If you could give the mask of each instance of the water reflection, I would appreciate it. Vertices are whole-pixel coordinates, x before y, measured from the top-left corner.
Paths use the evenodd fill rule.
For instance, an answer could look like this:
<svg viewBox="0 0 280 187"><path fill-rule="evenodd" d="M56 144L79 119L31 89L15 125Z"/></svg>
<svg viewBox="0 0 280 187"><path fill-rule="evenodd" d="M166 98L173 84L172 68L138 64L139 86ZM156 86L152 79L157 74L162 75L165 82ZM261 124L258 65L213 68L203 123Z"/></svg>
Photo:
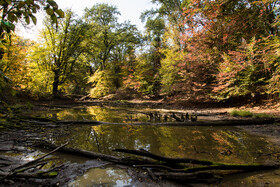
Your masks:
<svg viewBox="0 0 280 187"><path fill-rule="evenodd" d="M112 125L100 125L98 126L62 126L59 128L43 130L46 135L47 140L59 145L69 142L71 147L102 153L124 157L128 155L112 151L119 148L128 149L144 149L158 155L170 157L183 157L199 159L205 159L218 162L247 164L254 163L264 163L268 161L280 160L274 155L268 153L275 153L280 151L279 147L275 147L264 138L257 136L251 135L237 128L231 127L172 127L150 126ZM156 122L165 120L165 115L174 115L174 113L161 110L117 108L113 107L91 106L92 107L65 109L63 110L53 110L45 112L33 114L31 115L46 117L61 120L93 120L118 123L143 122ZM103 169L97 168L89 171L87 174L76 181L75 186L96 185L110 184L111 185L129 185L130 179L124 171L119 171L112 168ZM232 177L229 181L224 181L225 186L245 186L259 183L258 176L243 178L233 183ZM274 180L275 176L280 174L263 175L266 176L273 178L273 184L279 184L279 180ZM114 173L115 178L110 176L111 171ZM167 121L175 120L169 116ZM111 181L106 181L107 179L111 179ZM179 118L181 115L177 113ZM103 179L104 181L98 181ZM54 135L59 134L59 136Z"/></svg>
<svg viewBox="0 0 280 187"><path fill-rule="evenodd" d="M101 168L95 168L91 169L84 174L83 176L79 177L73 182L68 185L70 186L76 187L79 186L83 187L86 186L126 186L130 185L132 180L128 174L123 170L110 167L105 169Z"/></svg>
<svg viewBox="0 0 280 187"><path fill-rule="evenodd" d="M201 159L209 159L215 161L233 163L252 163L263 162L267 159L273 159L266 156L269 153L280 151L263 138L250 135L235 128L215 127L169 127L147 126L115 125L98 125L100 126L87 127L89 126L74 127L68 129L67 136L54 138L51 139L52 143L61 144L68 141L72 147L107 154L119 156L124 156L123 154L114 152L113 150L118 148L131 149L144 149L155 154L171 157L185 157Z"/></svg>
<svg viewBox="0 0 280 187"><path fill-rule="evenodd" d="M167 111L165 110L154 110L142 108L126 108L98 106L90 106L83 108L74 108L62 109L58 110L58 109L40 112L29 114L29 115L54 119L55 120L94 120L108 122L120 123L143 122L166 122L175 121L174 114L178 119L185 118L185 113Z"/></svg>

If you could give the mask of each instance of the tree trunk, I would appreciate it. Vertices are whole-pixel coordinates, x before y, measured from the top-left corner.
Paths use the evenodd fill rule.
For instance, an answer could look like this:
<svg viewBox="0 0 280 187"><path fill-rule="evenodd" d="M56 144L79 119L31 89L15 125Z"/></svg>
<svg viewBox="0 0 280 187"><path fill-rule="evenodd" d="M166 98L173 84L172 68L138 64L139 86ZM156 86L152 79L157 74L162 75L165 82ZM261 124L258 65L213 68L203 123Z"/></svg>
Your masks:
<svg viewBox="0 0 280 187"><path fill-rule="evenodd" d="M53 89L52 93L55 98L58 94L59 79L58 71L57 73L55 70L54 74Z"/></svg>

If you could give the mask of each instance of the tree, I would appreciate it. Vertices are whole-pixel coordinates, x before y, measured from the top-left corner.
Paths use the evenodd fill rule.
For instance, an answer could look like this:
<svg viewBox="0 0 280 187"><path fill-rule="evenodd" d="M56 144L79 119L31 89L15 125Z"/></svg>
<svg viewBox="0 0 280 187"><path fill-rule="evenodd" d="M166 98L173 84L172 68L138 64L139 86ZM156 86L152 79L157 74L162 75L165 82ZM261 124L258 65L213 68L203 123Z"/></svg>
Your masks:
<svg viewBox="0 0 280 187"><path fill-rule="evenodd" d="M237 72L238 77L232 77L229 79L237 84L241 83L242 87L246 84L250 82L250 89L245 92L242 91L242 95L255 89L255 85L260 84L259 80L263 80L267 79L265 71L259 71L264 64L260 61L257 54L252 58L249 45L248 44L247 49L240 53L238 53L245 40L249 44L253 39L257 40L276 34L278 29L273 24L279 12L277 8L279 5L279 1L272 0L270 1L239 1L241 0L231 1L220 0L214 1L200 1L192 0L185 11L185 23L186 31L183 40L186 52L184 69L186 70L186 76L191 82L190 87L194 90L202 91L201 94L205 95L209 95L212 90L216 90L217 82L223 76L215 76L223 72L220 67L225 67L228 62L226 57L230 56L235 52L236 59L242 59L245 69L248 74L244 74L242 81L239 80L241 74ZM254 65L245 67L245 64L254 64ZM241 62L238 60L233 60L237 63ZM253 78L248 80L246 76ZM235 89L235 86L229 89Z"/></svg>
<svg viewBox="0 0 280 187"><path fill-rule="evenodd" d="M1 9L0 7L1 16L1 20L0 35L1 43L6 41L5 40L5 35L9 34L10 32L15 30L15 25L18 21L23 19L26 24L30 24L30 19L35 24L37 23L37 19L35 15L39 9L40 11L40 6L43 6L48 15L50 15L53 22L55 23L57 22L57 18L63 18L64 16L64 12L60 9L58 9L58 6L54 0L2 0L1 2L0 0ZM0 59L2 59L3 55L3 51L0 51Z"/></svg>
<svg viewBox="0 0 280 187"><path fill-rule="evenodd" d="M37 23L37 19L35 15L42 6L47 13L47 14L51 16L53 22L56 23L58 18L64 17L64 12L60 9L58 9L58 6L54 0L2 0L0 3L0 12L1 16L0 29L0 63L6 63L2 61L6 51L5 48L11 39L11 32L15 30L15 26L20 20L21 23L30 24L31 20L35 24ZM1 89L5 89L6 86L11 84L10 78L6 76L1 68L6 65L0 65L0 83Z"/></svg>
<svg viewBox="0 0 280 187"><path fill-rule="evenodd" d="M166 24L166 25L170 25L170 27L172 30L173 34L173 38L171 38L174 42L176 45L181 46L181 42L180 42L182 34L184 33L186 28L184 24L182 24L184 21L184 17L183 12L184 14L184 8L186 8L189 2L188 0L152 0L152 3L161 5L158 7L160 8L145 11L141 16L142 20L144 20L146 16L151 18L154 17L160 17L165 19L167 23Z"/></svg>
<svg viewBox="0 0 280 187"><path fill-rule="evenodd" d="M88 24L92 24L92 36L95 36L94 39L91 39L90 44L92 46L91 50L92 56L94 56L96 61L95 64L96 66L100 67L101 70L105 69L112 50L118 43L119 38L119 34L125 31L117 22L117 15L120 14L116 7L105 4L95 4L91 9L85 8L85 18Z"/></svg>
<svg viewBox="0 0 280 187"><path fill-rule="evenodd" d="M32 60L44 67L48 70L52 72L53 76L52 87L52 92L53 96L57 96L58 92L58 86L64 83L68 79L70 74L73 70L78 60L81 55L85 50L85 44L86 32L89 26L79 19L75 19L74 13L68 10L64 19L59 20L57 25L53 23L51 19L46 19L44 23L45 27L41 34L42 36L42 42L34 51Z"/></svg>
<svg viewBox="0 0 280 187"><path fill-rule="evenodd" d="M129 63L133 57L132 53L134 52L135 47L139 42L139 34L135 26L130 24L129 22L122 23L118 23L118 18L116 17L120 14L116 7L105 4L96 4L90 9L86 9L85 16L84 16L86 21L91 27L91 36L88 42L88 57L92 64L93 69L94 69L92 77L90 79L91 84L92 82L93 87L91 91L91 96L96 97L103 96L119 88L122 84L122 67L128 65L125 63Z"/></svg>
<svg viewBox="0 0 280 187"><path fill-rule="evenodd" d="M161 67L161 61L164 57L160 50L164 47L162 40L165 30L165 23L163 19L159 17L153 18L155 19L149 18L147 19L145 27L146 27L146 30L148 42L150 44L150 48L148 49L147 54L144 54L142 58L142 67L145 67L147 76L148 75L152 75L144 78L145 81L143 83L144 89L147 93L152 94L156 97L158 97L161 86L160 84L161 80L159 72L159 70ZM144 70L139 70L142 71Z"/></svg>
<svg viewBox="0 0 280 187"><path fill-rule="evenodd" d="M0 68L7 77L13 82L13 86L16 87L22 87L24 82L26 81L24 77L25 77L26 71L26 65L27 61L26 57L30 48L32 44L29 40L20 38L20 37L14 34L11 34L9 42L5 43L5 45L3 45L4 49L4 55L1 61Z"/></svg>

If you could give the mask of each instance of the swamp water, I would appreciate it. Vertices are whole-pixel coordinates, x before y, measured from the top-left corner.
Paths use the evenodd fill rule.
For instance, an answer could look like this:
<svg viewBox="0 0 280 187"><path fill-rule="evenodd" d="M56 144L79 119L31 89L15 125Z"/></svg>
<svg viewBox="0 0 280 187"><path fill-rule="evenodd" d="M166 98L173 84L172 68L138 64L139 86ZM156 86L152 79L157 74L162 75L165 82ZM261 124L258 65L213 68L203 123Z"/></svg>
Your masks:
<svg viewBox="0 0 280 187"><path fill-rule="evenodd" d="M232 127L181 127L159 126L135 125L122 125L99 125L93 126L83 125L63 126L48 130L47 134L55 134L59 131L60 136L47 136L46 140L58 145L69 142L69 147L123 157L132 156L125 154L112 151L119 148L126 149L144 149L152 153L169 157L183 157L209 160L218 162L242 164L266 163L271 161L280 160L274 155L269 155L269 153L279 153L280 149L272 144L263 137L251 135L238 128ZM70 109L52 110L45 112L34 114L36 116L47 117L60 120L93 120L116 123L148 122L155 122L164 120L164 115L171 114L170 112L161 110L138 109L127 109L111 107L90 106ZM130 185L131 179L125 170L111 168L97 168L91 169L81 177L78 178L69 185L75 186L92 186L96 185L113 186L121 186ZM247 175L239 175L234 178L225 179L219 186L257 186L261 184L268 186L280 186L280 182L279 177L280 173L278 169L277 171L262 173L254 173ZM151 114L161 116L156 119L151 118ZM173 121L169 117L166 121ZM207 116L201 120L207 120Z"/></svg>

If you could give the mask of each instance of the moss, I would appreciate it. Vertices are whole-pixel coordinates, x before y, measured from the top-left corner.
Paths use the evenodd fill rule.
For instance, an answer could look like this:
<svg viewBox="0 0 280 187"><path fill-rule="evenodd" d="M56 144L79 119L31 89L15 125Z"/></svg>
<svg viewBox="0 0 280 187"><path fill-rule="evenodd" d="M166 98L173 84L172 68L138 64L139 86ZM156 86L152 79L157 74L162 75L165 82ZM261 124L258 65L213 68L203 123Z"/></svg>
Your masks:
<svg viewBox="0 0 280 187"><path fill-rule="evenodd" d="M252 112L245 110L232 110L230 113L231 116L236 117L246 117L261 118L273 118L273 116L268 114L262 113L257 114L253 114Z"/></svg>
<svg viewBox="0 0 280 187"><path fill-rule="evenodd" d="M52 172L48 174L48 176L53 177L58 175L58 173L56 172Z"/></svg>
<svg viewBox="0 0 280 187"><path fill-rule="evenodd" d="M234 110L230 112L231 117L232 116L237 117L239 116L240 117L253 117L253 113L249 111L243 110Z"/></svg>
<svg viewBox="0 0 280 187"><path fill-rule="evenodd" d="M260 114L254 114L253 117L256 118L273 118L273 116L268 114L262 113L258 113Z"/></svg>

